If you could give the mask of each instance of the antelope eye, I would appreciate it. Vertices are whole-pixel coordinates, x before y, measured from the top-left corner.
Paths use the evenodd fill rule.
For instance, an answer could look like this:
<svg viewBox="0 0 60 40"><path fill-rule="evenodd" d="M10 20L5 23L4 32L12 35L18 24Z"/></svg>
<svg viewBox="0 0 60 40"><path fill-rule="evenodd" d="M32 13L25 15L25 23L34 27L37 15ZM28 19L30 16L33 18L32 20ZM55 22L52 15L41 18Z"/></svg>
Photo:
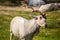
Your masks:
<svg viewBox="0 0 60 40"><path fill-rule="evenodd" d="M39 18L42 19L42 17Z"/></svg>
<svg viewBox="0 0 60 40"><path fill-rule="evenodd" d="M37 18L36 16L35 20L39 19Z"/></svg>

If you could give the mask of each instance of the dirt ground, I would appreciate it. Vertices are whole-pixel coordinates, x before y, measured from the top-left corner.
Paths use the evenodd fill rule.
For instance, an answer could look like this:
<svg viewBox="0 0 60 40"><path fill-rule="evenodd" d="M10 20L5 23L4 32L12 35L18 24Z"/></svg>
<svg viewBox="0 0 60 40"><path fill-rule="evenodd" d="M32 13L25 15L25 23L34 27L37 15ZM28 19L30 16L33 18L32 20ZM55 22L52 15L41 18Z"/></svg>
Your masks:
<svg viewBox="0 0 60 40"><path fill-rule="evenodd" d="M14 7L6 6L0 6L0 10L11 10L22 11L32 11L32 9L27 7L22 6L20 7L16 6L18 7ZM38 7L33 7L35 11L36 9L37 11Z"/></svg>

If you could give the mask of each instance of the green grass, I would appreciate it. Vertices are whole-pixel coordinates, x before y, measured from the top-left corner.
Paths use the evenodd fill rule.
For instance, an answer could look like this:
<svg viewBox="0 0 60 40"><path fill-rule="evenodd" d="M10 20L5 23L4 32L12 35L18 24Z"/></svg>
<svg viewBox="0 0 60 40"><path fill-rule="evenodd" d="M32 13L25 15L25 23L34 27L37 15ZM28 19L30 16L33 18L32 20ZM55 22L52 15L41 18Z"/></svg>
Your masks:
<svg viewBox="0 0 60 40"><path fill-rule="evenodd" d="M33 40L60 40L60 10L56 11L46 12L47 16L46 14L47 17L47 20L48 28L45 29L41 28L40 27L40 31L38 35L36 36L34 36ZM9 11L5 10L0 10L0 40L9 40L10 34L9 29L10 31L10 27L9 24L10 26L10 21L11 21L13 17L18 16L24 17L25 18L29 20L30 19L32 18L29 16L31 13L32 12L28 12L16 11L11 11L13 10ZM38 15L40 13L33 13L33 15Z"/></svg>

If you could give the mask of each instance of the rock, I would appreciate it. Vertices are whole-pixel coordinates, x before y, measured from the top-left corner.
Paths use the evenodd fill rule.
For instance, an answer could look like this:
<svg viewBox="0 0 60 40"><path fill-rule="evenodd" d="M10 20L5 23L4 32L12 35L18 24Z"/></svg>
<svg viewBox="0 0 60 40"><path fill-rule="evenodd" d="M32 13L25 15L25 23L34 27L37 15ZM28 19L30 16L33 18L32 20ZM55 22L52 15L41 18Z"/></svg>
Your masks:
<svg viewBox="0 0 60 40"><path fill-rule="evenodd" d="M51 10L54 9L56 10L58 7L57 3L52 3L43 5L39 8L40 13L41 12L46 12Z"/></svg>

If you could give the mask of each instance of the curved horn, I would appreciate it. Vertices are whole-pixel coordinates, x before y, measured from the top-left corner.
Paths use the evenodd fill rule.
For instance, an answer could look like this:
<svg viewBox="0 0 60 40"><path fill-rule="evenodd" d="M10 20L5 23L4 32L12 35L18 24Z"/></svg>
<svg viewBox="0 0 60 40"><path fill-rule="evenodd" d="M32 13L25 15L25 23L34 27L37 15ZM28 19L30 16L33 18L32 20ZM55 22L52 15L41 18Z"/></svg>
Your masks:
<svg viewBox="0 0 60 40"><path fill-rule="evenodd" d="M34 10L34 8L32 7L28 7L32 9L32 12L37 12L41 14L39 15L47 15L43 12L38 11L40 10Z"/></svg>
<svg viewBox="0 0 60 40"><path fill-rule="evenodd" d="M27 7L30 8L34 11L35 10L31 7Z"/></svg>
<svg viewBox="0 0 60 40"><path fill-rule="evenodd" d="M32 12L39 12L39 10L34 10L34 8L32 7L27 7L32 9Z"/></svg>

